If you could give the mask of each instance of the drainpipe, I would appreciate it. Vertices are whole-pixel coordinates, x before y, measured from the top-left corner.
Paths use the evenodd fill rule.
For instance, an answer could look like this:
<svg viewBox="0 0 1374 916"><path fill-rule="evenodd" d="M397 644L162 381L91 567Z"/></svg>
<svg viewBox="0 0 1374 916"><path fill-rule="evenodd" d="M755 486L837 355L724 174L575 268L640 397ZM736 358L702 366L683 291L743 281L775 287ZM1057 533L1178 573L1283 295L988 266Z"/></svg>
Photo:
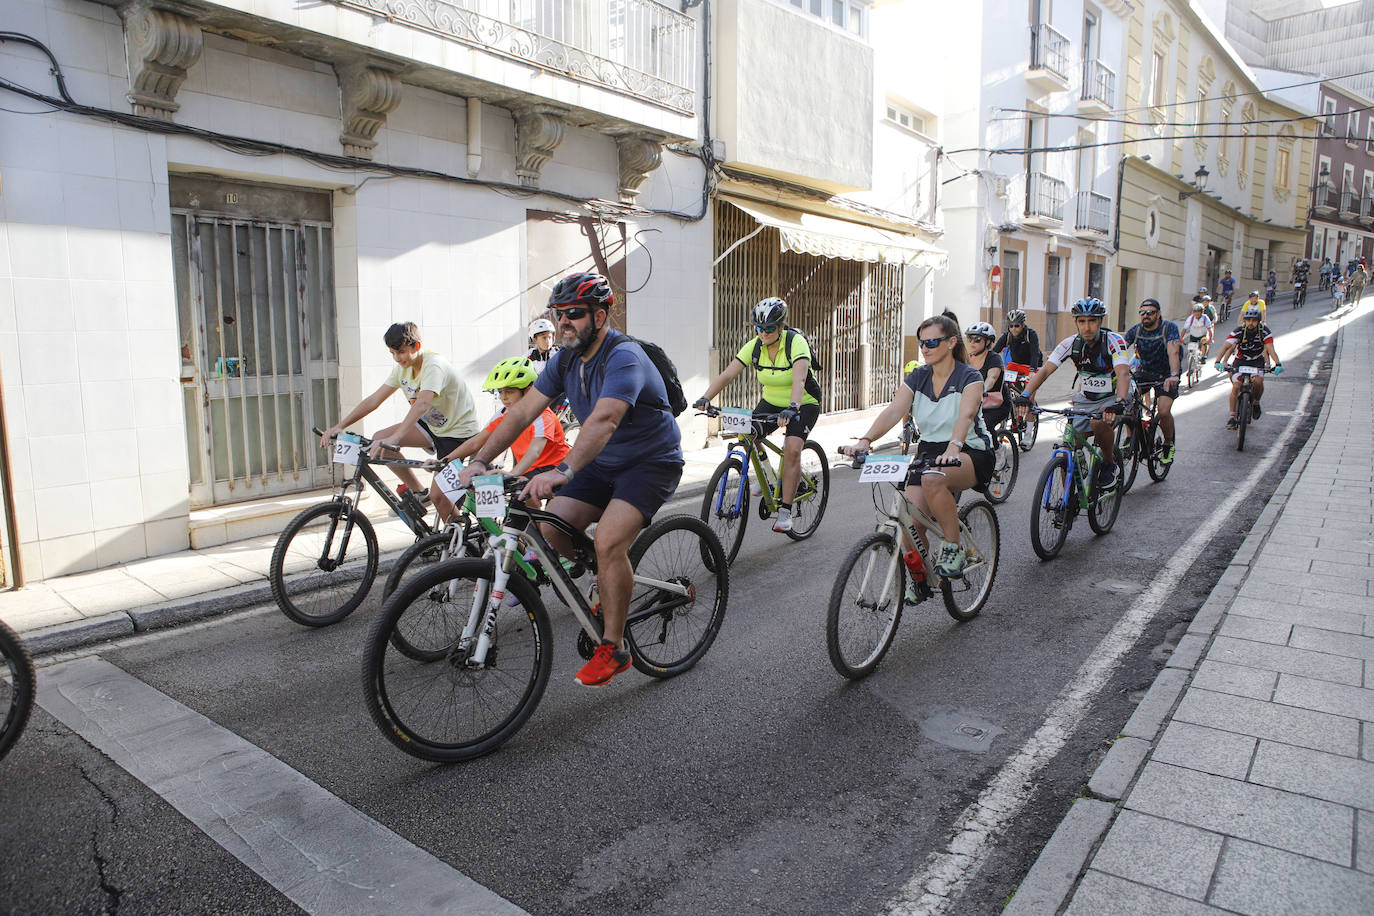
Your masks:
<svg viewBox="0 0 1374 916"><path fill-rule="evenodd" d="M483 104L480 98L467 98L467 172L470 177L476 178L482 165L482 116Z"/></svg>
<svg viewBox="0 0 1374 916"><path fill-rule="evenodd" d="M1121 209L1121 196L1124 185L1124 166L1130 155L1123 155L1119 161L1118 170L1118 178L1115 202L1116 206L1115 227L1114 232L1113 253L1119 252Z"/></svg>
<svg viewBox="0 0 1374 916"><path fill-rule="evenodd" d="M3 501L7 535L11 556L11 565L14 575L13 587L17 589L22 588L25 583L22 565L22 551L14 511L15 504L8 439L8 431L5 415L3 378L0 378L0 497Z"/></svg>

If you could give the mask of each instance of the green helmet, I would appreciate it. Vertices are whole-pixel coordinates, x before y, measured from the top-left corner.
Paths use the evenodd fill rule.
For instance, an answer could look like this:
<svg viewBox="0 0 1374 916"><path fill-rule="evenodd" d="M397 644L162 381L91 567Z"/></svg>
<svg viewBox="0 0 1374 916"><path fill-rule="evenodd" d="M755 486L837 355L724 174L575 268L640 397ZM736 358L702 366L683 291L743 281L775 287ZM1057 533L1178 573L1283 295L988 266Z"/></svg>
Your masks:
<svg viewBox="0 0 1374 916"><path fill-rule="evenodd" d="M482 386L483 390L495 390L507 388L526 388L533 384L538 375L532 361L526 357L511 357L501 361L491 370Z"/></svg>

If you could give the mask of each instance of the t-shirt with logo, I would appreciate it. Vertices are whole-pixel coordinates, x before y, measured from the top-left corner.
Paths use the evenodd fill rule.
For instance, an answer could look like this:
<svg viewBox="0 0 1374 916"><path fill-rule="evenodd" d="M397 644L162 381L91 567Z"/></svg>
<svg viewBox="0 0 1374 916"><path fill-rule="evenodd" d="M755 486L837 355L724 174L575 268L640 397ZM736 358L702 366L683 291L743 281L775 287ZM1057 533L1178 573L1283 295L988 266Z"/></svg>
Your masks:
<svg viewBox="0 0 1374 916"><path fill-rule="evenodd" d="M1227 337L1227 342L1233 344L1238 360L1242 362L1260 364L1264 357L1266 344L1273 344L1272 331L1262 322L1251 332L1242 325L1234 329Z"/></svg>
<svg viewBox="0 0 1374 916"><path fill-rule="evenodd" d="M1137 323L1126 332L1125 339L1127 344L1135 346L1140 362L1139 374L1144 378L1163 379L1172 375L1168 354L1168 342L1180 341L1180 331L1173 321L1161 320L1153 331L1145 329L1142 323Z"/></svg>
<svg viewBox="0 0 1374 916"><path fill-rule="evenodd" d="M1080 391L1089 400L1099 400L1112 396L1114 391L1113 372L1116 367L1129 367L1131 358L1128 346L1122 337L1114 332L1102 330L1093 341L1087 341L1075 351L1075 341L1079 339L1077 334L1070 336L1059 343L1048 358L1048 362L1056 368L1071 357L1081 379Z"/></svg>
<svg viewBox="0 0 1374 916"><path fill-rule="evenodd" d="M948 442L952 437L961 411L963 390L976 384L981 398L984 384L982 374L972 366L956 361L949 378L940 392L934 391L933 370L928 366L918 366L903 382L914 393L911 414L925 444ZM974 422L966 435L965 446L972 449L987 450L992 449L992 440L980 409L974 416Z"/></svg>
<svg viewBox="0 0 1374 916"><path fill-rule="evenodd" d="M429 408L421 419L434 435L457 438L466 438L476 434L481 428L472 396L468 388L448 361L432 351L421 351L421 364L418 378L411 368L403 369L399 364L395 365L384 383L390 387L401 389L408 401L413 402L422 390L433 392L434 396Z"/></svg>
<svg viewBox="0 0 1374 916"><path fill-rule="evenodd" d="M561 424L550 409L546 407L531 425L521 432L509 447L517 464L524 459L535 438L542 438L547 441L543 450L529 470L546 467L553 467L561 463L570 451ZM486 432L494 431L507 412L503 408L486 426Z"/></svg>
<svg viewBox="0 0 1374 916"><path fill-rule="evenodd" d="M813 359L809 344L801 333L792 333L790 361L787 346L788 329L784 329L779 336L776 356L769 357L769 348L756 337L748 339L735 357L746 366L753 366L755 347L759 348L757 377L762 388L762 397L769 405L786 408L792 401L793 365L800 359ZM819 404L819 400L804 390L800 405Z"/></svg>

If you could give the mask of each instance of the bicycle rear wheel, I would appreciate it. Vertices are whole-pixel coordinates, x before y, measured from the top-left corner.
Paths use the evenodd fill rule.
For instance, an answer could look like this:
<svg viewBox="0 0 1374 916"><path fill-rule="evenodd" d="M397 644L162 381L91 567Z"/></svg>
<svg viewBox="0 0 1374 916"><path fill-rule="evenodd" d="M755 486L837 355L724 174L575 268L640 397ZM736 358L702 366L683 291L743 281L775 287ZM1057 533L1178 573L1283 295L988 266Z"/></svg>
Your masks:
<svg viewBox="0 0 1374 916"><path fill-rule="evenodd" d="M1148 459L1147 469L1151 478L1157 482L1164 480L1167 476L1172 466L1172 462L1167 463L1163 461L1164 452L1167 446L1162 429L1156 424L1152 432L1152 447Z"/></svg>
<svg viewBox="0 0 1374 916"><path fill-rule="evenodd" d="M288 618L303 626L320 627L339 622L358 607L368 594L377 574L379 553L377 538L369 519L355 506L345 507L341 502L328 502L307 508L292 520L279 538L270 560L269 577L273 596L278 606Z"/></svg>
<svg viewBox="0 0 1374 916"><path fill-rule="evenodd" d="M478 757L496 749L522 727L542 697L551 670L551 630L547 613L535 587L521 576L509 579L509 591L520 603L513 606L503 597L493 616L479 631L490 628L492 642L481 668L469 664L477 639L461 640L475 601L485 611L494 581L494 563L489 559L448 560L409 578L387 599L366 643L363 664L364 699L373 720L391 743L413 757L438 762L454 762ZM396 648L400 634L404 643L421 649L423 657L417 658Z"/></svg>
<svg viewBox="0 0 1374 916"><path fill-rule="evenodd" d="M1032 546L1036 554L1043 560L1050 560L1059 553L1064 543L1071 525L1071 509L1068 503L1073 496L1068 471L1068 458L1063 454L1056 454L1045 467L1040 475L1032 506L1030 525Z"/></svg>
<svg viewBox="0 0 1374 916"><path fill-rule="evenodd" d="M1251 396L1248 390L1242 389L1237 400L1237 413L1236 417L1238 422L1236 451L1243 451L1248 427L1252 414Z"/></svg>
<svg viewBox="0 0 1374 916"><path fill-rule="evenodd" d="M1014 486L1019 468L1019 458L1020 450L1013 433L1004 429L995 432L994 470L993 475L986 488L987 499L995 504L1000 504L1008 499Z"/></svg>
<svg viewBox="0 0 1374 916"><path fill-rule="evenodd" d="M688 670L705 654L718 634L727 607L729 586L729 567L723 547L705 522L688 515L673 515L653 523L633 544L628 555L636 576L624 633L636 669L651 677L668 678ZM648 583L644 579L684 586L689 593L684 597Z"/></svg>
<svg viewBox="0 0 1374 916"><path fill-rule="evenodd" d="M727 562L732 563L740 549L749 518L749 503L751 495L747 486L741 488L742 474L741 463L739 457L727 457L715 470L704 495L700 516L717 536L726 552Z"/></svg>
<svg viewBox="0 0 1374 916"><path fill-rule="evenodd" d="M837 672L848 679L861 679L873 671L891 646L901 616L905 579L905 572L891 531L884 530L871 533L857 543L843 562L832 588L827 612L826 637L829 658Z"/></svg>
<svg viewBox="0 0 1374 916"><path fill-rule="evenodd" d="M0 758L4 757L13 746L24 729L32 710L35 694L36 674L31 658L23 642L11 628L0 621Z"/></svg>
<svg viewBox="0 0 1374 916"><path fill-rule="evenodd" d="M1088 513L1089 527L1098 535L1107 533L1113 526L1118 514L1124 490L1121 482L1123 469L1118 465L1116 486L1104 494L1099 488L1095 480L1091 485L1090 490L1091 507Z"/></svg>
<svg viewBox="0 0 1374 916"><path fill-rule="evenodd" d="M813 440L807 440L800 455L801 474L796 494L793 501L792 520L792 529L785 533L793 540L803 540L814 534L825 512L829 494L830 467L822 446Z"/></svg>
<svg viewBox="0 0 1374 916"><path fill-rule="evenodd" d="M973 619L985 604L992 589L1000 553L1000 526L993 506L985 500L977 500L963 507L959 513L961 537L968 559L963 575L957 579L943 579L940 587L947 610L951 617L961 622Z"/></svg>

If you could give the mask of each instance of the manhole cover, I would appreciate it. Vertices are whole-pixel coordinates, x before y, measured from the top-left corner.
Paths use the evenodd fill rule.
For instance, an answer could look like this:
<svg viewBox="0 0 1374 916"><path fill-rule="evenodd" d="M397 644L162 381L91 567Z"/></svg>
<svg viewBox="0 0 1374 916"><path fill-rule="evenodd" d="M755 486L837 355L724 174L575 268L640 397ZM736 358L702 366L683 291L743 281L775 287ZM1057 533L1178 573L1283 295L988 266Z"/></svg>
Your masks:
<svg viewBox="0 0 1374 916"><path fill-rule="evenodd" d="M927 738L941 745L960 750L982 753L988 749L992 742L1003 730L992 723L970 714L955 711L935 714L920 723L921 732Z"/></svg>

